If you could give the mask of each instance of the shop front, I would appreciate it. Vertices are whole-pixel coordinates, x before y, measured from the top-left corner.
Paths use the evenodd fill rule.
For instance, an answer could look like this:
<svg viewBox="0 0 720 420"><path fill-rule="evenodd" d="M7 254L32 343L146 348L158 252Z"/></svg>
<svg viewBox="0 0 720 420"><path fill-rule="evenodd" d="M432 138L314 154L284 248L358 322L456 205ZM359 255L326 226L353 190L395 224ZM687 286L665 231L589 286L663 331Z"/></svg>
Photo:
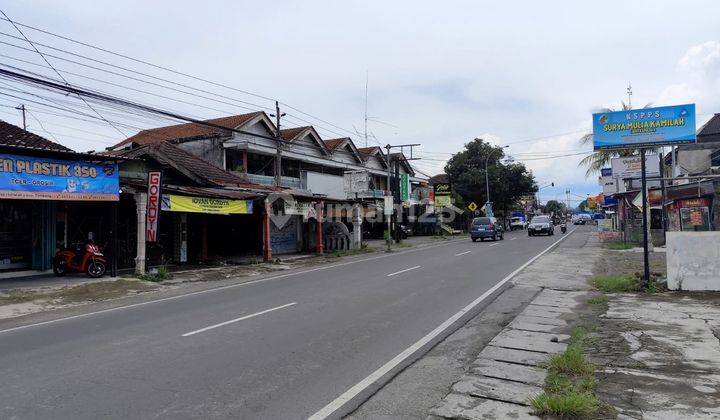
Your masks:
<svg viewBox="0 0 720 420"><path fill-rule="evenodd" d="M115 216L119 199L119 187L117 159L100 156L61 151L41 150L9 146L0 146L0 271L39 270L43 271L51 268L51 259L59 248L68 247L71 243L92 240L98 244L112 247L116 221Z"/></svg>
<svg viewBox="0 0 720 420"><path fill-rule="evenodd" d="M712 230L711 217L712 200L709 198L693 198L687 199L677 200L667 206L668 230L677 231L707 231Z"/></svg>
<svg viewBox="0 0 720 420"><path fill-rule="evenodd" d="M257 210L253 199L257 194L226 190L195 188L191 189L201 195L188 195L187 188L181 191L165 185L162 197L157 240L147 242L147 257L149 265L223 263L238 262L244 257L261 255L262 233L262 216Z"/></svg>

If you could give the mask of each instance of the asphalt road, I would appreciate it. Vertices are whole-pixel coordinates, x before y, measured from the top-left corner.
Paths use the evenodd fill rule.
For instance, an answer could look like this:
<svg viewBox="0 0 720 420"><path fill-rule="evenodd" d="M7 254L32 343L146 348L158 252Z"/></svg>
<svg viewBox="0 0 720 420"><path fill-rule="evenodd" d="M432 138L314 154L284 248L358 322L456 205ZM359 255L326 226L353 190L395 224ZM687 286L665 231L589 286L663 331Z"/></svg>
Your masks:
<svg viewBox="0 0 720 420"><path fill-rule="evenodd" d="M151 418L245 418L284 419L307 418L448 319L559 238L559 229L554 237L527 237L526 232L507 232L504 241L472 243L469 239L389 254L376 254L328 268L308 270L281 277L110 311L0 333L0 418L41 419Z"/></svg>

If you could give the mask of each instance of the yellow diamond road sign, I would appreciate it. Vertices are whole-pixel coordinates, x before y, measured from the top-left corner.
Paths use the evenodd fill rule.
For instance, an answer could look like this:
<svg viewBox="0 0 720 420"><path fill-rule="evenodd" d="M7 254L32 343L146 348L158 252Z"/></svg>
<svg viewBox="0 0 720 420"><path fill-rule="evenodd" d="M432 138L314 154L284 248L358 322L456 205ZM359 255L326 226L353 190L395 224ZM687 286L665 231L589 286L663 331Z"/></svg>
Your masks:
<svg viewBox="0 0 720 420"><path fill-rule="evenodd" d="M473 202L472 202L468 205L468 209L472 211L473 211L477 210L478 206Z"/></svg>

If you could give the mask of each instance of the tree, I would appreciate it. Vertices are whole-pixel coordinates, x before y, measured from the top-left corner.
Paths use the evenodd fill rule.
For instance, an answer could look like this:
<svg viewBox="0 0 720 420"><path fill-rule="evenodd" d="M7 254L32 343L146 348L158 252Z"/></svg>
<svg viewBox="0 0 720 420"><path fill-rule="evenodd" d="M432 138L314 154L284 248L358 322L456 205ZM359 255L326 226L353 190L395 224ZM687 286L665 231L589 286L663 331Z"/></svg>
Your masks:
<svg viewBox="0 0 720 420"><path fill-rule="evenodd" d="M490 186L490 198L496 211L506 215L509 208L513 207L522 196L533 194L538 190L532 174L522 163L502 162L505 154L502 148L493 146L481 139L475 139L465 145L465 149L453 155L449 160L444 171L449 175L454 191L462 198L465 203L474 202L480 206L487 201L485 178L485 163L488 158L488 178Z"/></svg>
<svg viewBox="0 0 720 420"><path fill-rule="evenodd" d="M583 201L579 203L578 208L579 211L583 212L587 211L588 207L588 205L587 200L583 200Z"/></svg>
<svg viewBox="0 0 720 420"><path fill-rule="evenodd" d="M565 213L566 208L565 204L555 200L549 200L545 205L545 213L553 215L561 215Z"/></svg>
<svg viewBox="0 0 720 420"><path fill-rule="evenodd" d="M613 157L629 157L639 154L639 149L618 149L613 150L601 150L595 151L590 155L584 158L580 161L579 166L583 166L587 167L586 173L586 177L599 173L601 168L607 167ZM586 133L580 140L581 145L593 145L594 137L593 133ZM616 110L609 108L602 108L597 112L613 112ZM632 108L623 102L621 102L622 110L630 110ZM653 104L649 103L642 108L648 108ZM654 149L646 149L646 151L651 152L657 151Z"/></svg>

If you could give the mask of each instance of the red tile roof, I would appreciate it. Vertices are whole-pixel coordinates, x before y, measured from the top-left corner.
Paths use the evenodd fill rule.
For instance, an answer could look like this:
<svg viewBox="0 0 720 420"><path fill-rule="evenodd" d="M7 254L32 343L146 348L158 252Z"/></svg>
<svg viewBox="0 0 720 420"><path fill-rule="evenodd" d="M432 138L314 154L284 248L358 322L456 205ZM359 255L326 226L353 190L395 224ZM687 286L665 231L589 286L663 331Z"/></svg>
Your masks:
<svg viewBox="0 0 720 420"><path fill-rule="evenodd" d="M373 147L358 148L358 151L363 160L367 161L370 157L375 155L378 153L382 154L382 150L380 147L376 146L371 146Z"/></svg>
<svg viewBox="0 0 720 420"><path fill-rule="evenodd" d="M296 139L303 132L308 129L313 128L309 126L302 126L304 127L299 127L284 129L280 129L280 134L283 140L288 141L292 141Z"/></svg>
<svg viewBox="0 0 720 420"><path fill-rule="evenodd" d="M326 147L330 150L335 150L335 149L350 139L348 138L339 138L335 139L324 140Z"/></svg>
<svg viewBox="0 0 720 420"><path fill-rule="evenodd" d="M114 146L114 148L130 144L144 145L157 143L166 141L179 140L229 135L232 132L219 128L193 123L182 124L143 130ZM251 113L206 120L204 122L232 129L240 127L264 112L261 111Z"/></svg>
<svg viewBox="0 0 720 420"><path fill-rule="evenodd" d="M149 157L161 163L172 167L179 172L201 184L207 184L219 186L240 186L249 184L246 179L216 166L174 145L167 142L161 142L134 149L115 152L119 156L131 158Z"/></svg>
<svg viewBox="0 0 720 420"><path fill-rule="evenodd" d="M64 146L46 139L40 136L25 130L12 124L0 120L0 145L30 148L44 150L67 152L73 152L72 150Z"/></svg>

